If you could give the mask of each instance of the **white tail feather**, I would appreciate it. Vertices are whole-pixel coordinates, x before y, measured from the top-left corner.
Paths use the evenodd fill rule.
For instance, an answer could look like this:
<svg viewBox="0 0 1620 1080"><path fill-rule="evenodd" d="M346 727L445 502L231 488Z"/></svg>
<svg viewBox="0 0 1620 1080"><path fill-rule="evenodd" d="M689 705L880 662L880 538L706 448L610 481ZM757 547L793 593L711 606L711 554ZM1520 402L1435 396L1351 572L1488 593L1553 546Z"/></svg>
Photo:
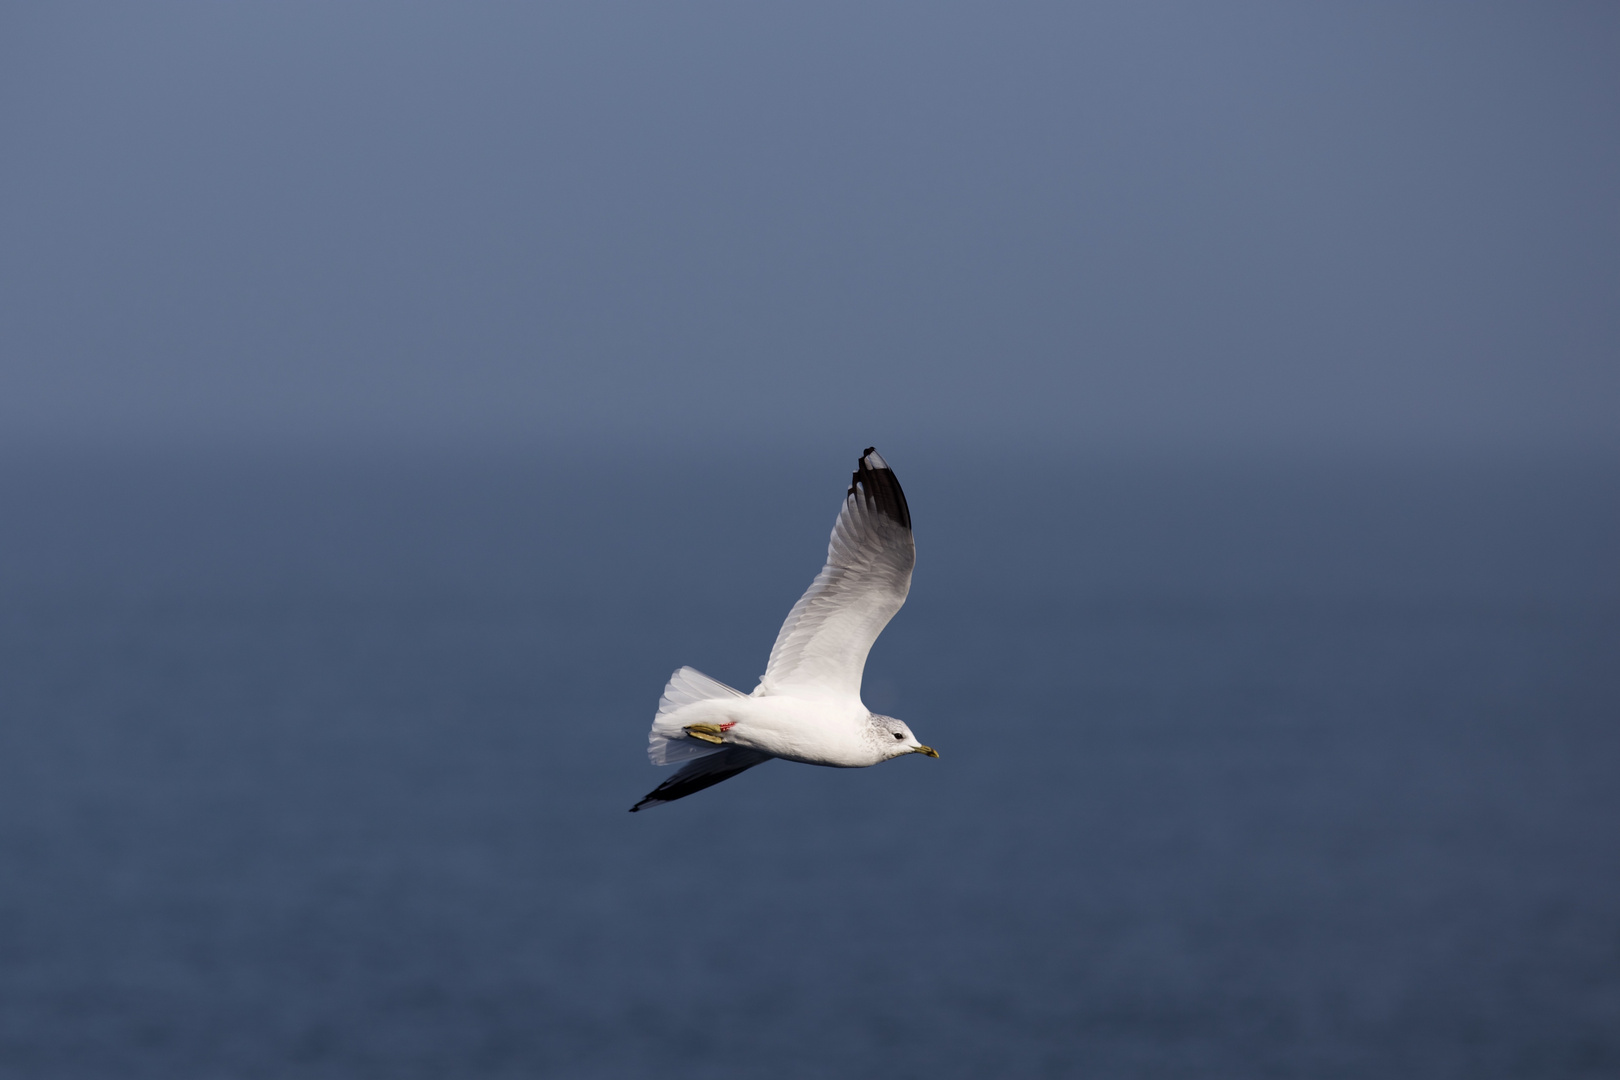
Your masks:
<svg viewBox="0 0 1620 1080"><path fill-rule="evenodd" d="M747 695L690 667L682 667L673 673L663 692L649 737L649 757L654 765L665 765L707 756L722 751L725 747L686 737L671 738L660 732L659 720L680 709L699 702Z"/></svg>

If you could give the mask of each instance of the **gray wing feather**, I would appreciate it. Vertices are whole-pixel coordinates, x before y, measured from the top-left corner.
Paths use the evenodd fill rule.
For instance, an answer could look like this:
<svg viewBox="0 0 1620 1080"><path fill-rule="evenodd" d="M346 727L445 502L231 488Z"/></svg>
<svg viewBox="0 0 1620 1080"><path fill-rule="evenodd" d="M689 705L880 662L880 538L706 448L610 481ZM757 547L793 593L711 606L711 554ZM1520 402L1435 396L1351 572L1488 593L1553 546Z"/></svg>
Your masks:
<svg viewBox="0 0 1620 1080"><path fill-rule="evenodd" d="M863 670L870 648L907 596L916 557L908 505L894 473L876 451L869 447L861 458L829 542L827 562L784 621L757 693L859 699Z"/></svg>

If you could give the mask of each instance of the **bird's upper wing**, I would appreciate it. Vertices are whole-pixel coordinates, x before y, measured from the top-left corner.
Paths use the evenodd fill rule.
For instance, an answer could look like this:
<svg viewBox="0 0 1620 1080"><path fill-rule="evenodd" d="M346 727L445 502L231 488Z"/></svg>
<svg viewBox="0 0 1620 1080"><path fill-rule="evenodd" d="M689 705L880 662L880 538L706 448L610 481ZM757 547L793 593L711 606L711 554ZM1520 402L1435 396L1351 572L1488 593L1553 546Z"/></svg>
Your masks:
<svg viewBox="0 0 1620 1080"><path fill-rule="evenodd" d="M868 448L861 458L830 539L827 562L784 621L756 694L787 694L828 699L859 699L863 670L871 646L907 597L916 556L907 501L892 470L874 449Z"/></svg>

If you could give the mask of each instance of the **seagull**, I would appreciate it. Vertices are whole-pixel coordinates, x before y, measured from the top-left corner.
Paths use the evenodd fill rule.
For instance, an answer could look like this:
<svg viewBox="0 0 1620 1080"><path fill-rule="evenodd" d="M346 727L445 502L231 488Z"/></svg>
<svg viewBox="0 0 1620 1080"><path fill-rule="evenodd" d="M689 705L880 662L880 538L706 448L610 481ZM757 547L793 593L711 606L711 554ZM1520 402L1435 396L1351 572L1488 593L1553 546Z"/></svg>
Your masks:
<svg viewBox="0 0 1620 1080"><path fill-rule="evenodd" d="M774 758L815 765L850 768L865 767L908 754L940 755L920 742L903 721L868 711L859 694L869 648L906 600L916 555L906 498L891 468L873 447L862 453L830 538L826 564L786 617L758 686L748 695L686 666L675 671L666 686L649 733L649 757L656 766L687 763L630 809L635 812L683 798Z"/></svg>

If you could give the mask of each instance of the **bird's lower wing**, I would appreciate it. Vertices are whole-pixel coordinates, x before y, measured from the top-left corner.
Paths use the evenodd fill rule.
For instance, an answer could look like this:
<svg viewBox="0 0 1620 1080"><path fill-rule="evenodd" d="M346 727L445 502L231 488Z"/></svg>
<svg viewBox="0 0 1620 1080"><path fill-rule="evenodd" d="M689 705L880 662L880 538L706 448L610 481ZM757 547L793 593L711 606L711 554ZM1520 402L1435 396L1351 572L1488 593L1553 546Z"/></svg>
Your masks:
<svg viewBox="0 0 1620 1080"><path fill-rule="evenodd" d="M692 761L656 788L631 808L631 812L674 801L721 782L771 758L769 754L741 747L732 746L721 751Z"/></svg>

